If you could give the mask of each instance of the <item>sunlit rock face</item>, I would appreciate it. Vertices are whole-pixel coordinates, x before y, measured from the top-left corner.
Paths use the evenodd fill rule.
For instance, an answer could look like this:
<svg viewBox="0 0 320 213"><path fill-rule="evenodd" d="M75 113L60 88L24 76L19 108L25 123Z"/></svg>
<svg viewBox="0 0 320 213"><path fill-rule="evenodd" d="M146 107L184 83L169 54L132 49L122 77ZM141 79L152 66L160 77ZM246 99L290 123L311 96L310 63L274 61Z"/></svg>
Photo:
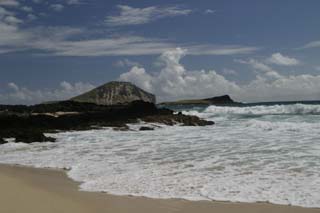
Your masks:
<svg viewBox="0 0 320 213"><path fill-rule="evenodd" d="M143 90L139 88L131 83L127 82L110 82L88 92L73 98L71 100L75 101L80 102L94 103L100 105L107 105L124 104L129 103L133 101L139 100L147 102L155 103L156 99L154 95Z"/></svg>

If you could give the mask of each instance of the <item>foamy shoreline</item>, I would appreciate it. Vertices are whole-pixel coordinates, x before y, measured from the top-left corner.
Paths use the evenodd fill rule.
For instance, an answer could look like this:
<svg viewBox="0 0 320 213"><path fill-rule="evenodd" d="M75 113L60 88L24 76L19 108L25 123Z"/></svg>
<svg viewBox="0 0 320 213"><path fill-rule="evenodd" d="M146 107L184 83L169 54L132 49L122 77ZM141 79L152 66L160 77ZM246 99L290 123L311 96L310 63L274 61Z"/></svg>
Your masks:
<svg viewBox="0 0 320 213"><path fill-rule="evenodd" d="M154 199L142 197L124 196L117 196L103 193L93 192L84 192L78 190L78 184L66 176L66 174L63 170L53 169L42 169L20 166L4 165L0 165L0 185L1 189L0 196L1 203L0 208L0 212L14 212L37 213L66 212L71 213L75 212L79 213L94 212L92 213L107 212L130 212L136 213L153 212L157 213L174 212L183 212L187 213L196 212L204 213L209 212L219 212L228 213L239 212L248 213L252 212L297 213L313 213L320 212L320 209L307 208L260 203L240 203L222 202L200 201L190 201L179 199Z"/></svg>

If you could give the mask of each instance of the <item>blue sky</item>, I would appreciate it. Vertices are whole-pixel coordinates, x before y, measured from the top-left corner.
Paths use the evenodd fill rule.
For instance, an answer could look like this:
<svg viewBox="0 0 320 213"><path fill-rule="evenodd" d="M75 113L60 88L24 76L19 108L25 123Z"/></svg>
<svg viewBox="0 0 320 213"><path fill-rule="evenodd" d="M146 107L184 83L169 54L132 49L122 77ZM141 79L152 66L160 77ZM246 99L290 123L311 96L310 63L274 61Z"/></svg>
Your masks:
<svg viewBox="0 0 320 213"><path fill-rule="evenodd" d="M157 0L153 1L59 0L0 0L0 103L16 104L21 103L31 104L54 99L65 99L86 91L111 80L131 81L144 89L156 94L159 101L186 98L198 98L229 94L236 100L249 102L260 101L295 100L320 100L320 64L319 60L320 46L319 10L320 2L316 0L302 1L295 0L267 1L243 0L172 1Z"/></svg>

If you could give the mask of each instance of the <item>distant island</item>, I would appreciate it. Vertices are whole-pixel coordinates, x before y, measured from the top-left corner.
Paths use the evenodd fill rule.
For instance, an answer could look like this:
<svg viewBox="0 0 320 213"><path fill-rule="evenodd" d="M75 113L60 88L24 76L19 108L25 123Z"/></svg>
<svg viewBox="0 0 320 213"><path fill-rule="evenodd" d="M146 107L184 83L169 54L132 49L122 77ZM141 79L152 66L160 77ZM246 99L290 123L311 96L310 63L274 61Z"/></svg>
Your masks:
<svg viewBox="0 0 320 213"><path fill-rule="evenodd" d="M213 125L214 122L201 119L195 116L185 115L181 113L176 113L172 110L164 108L158 108L155 104L155 96L146 92L132 84L127 82L110 82L86 93L66 101L58 101L30 106L20 105L0 105L0 144L8 143L8 138L13 138L15 142L23 142L25 143L55 141L55 138L46 137L43 133L53 133L61 131L70 131L79 130L98 129L104 127L111 127L117 130L130 130L127 124L143 121L149 123L159 123L169 125L174 125L178 124L186 126L196 126ZM143 126L139 130L153 130L153 128L148 126Z"/></svg>
<svg viewBox="0 0 320 213"><path fill-rule="evenodd" d="M170 102L165 102L158 104L161 105L173 106L176 105L219 105L221 106L226 105L230 106L231 105L242 105L242 103L240 102L235 102L234 99L233 101L229 95L222 95L224 96L211 97L213 98L200 99L182 100Z"/></svg>

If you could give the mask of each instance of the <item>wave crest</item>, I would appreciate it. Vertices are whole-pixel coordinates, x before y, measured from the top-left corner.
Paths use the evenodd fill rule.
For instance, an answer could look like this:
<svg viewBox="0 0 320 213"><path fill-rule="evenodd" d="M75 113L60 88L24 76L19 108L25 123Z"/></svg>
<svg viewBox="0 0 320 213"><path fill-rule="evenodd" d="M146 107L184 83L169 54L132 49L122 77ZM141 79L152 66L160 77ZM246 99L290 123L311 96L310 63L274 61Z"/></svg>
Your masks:
<svg viewBox="0 0 320 213"><path fill-rule="evenodd" d="M264 105L258 106L234 107L226 107L214 106L210 106L203 111L203 113L208 113L216 115L234 114L237 115L308 115L306 114L315 115L320 115L320 105L295 104L291 105L278 105L268 106Z"/></svg>

